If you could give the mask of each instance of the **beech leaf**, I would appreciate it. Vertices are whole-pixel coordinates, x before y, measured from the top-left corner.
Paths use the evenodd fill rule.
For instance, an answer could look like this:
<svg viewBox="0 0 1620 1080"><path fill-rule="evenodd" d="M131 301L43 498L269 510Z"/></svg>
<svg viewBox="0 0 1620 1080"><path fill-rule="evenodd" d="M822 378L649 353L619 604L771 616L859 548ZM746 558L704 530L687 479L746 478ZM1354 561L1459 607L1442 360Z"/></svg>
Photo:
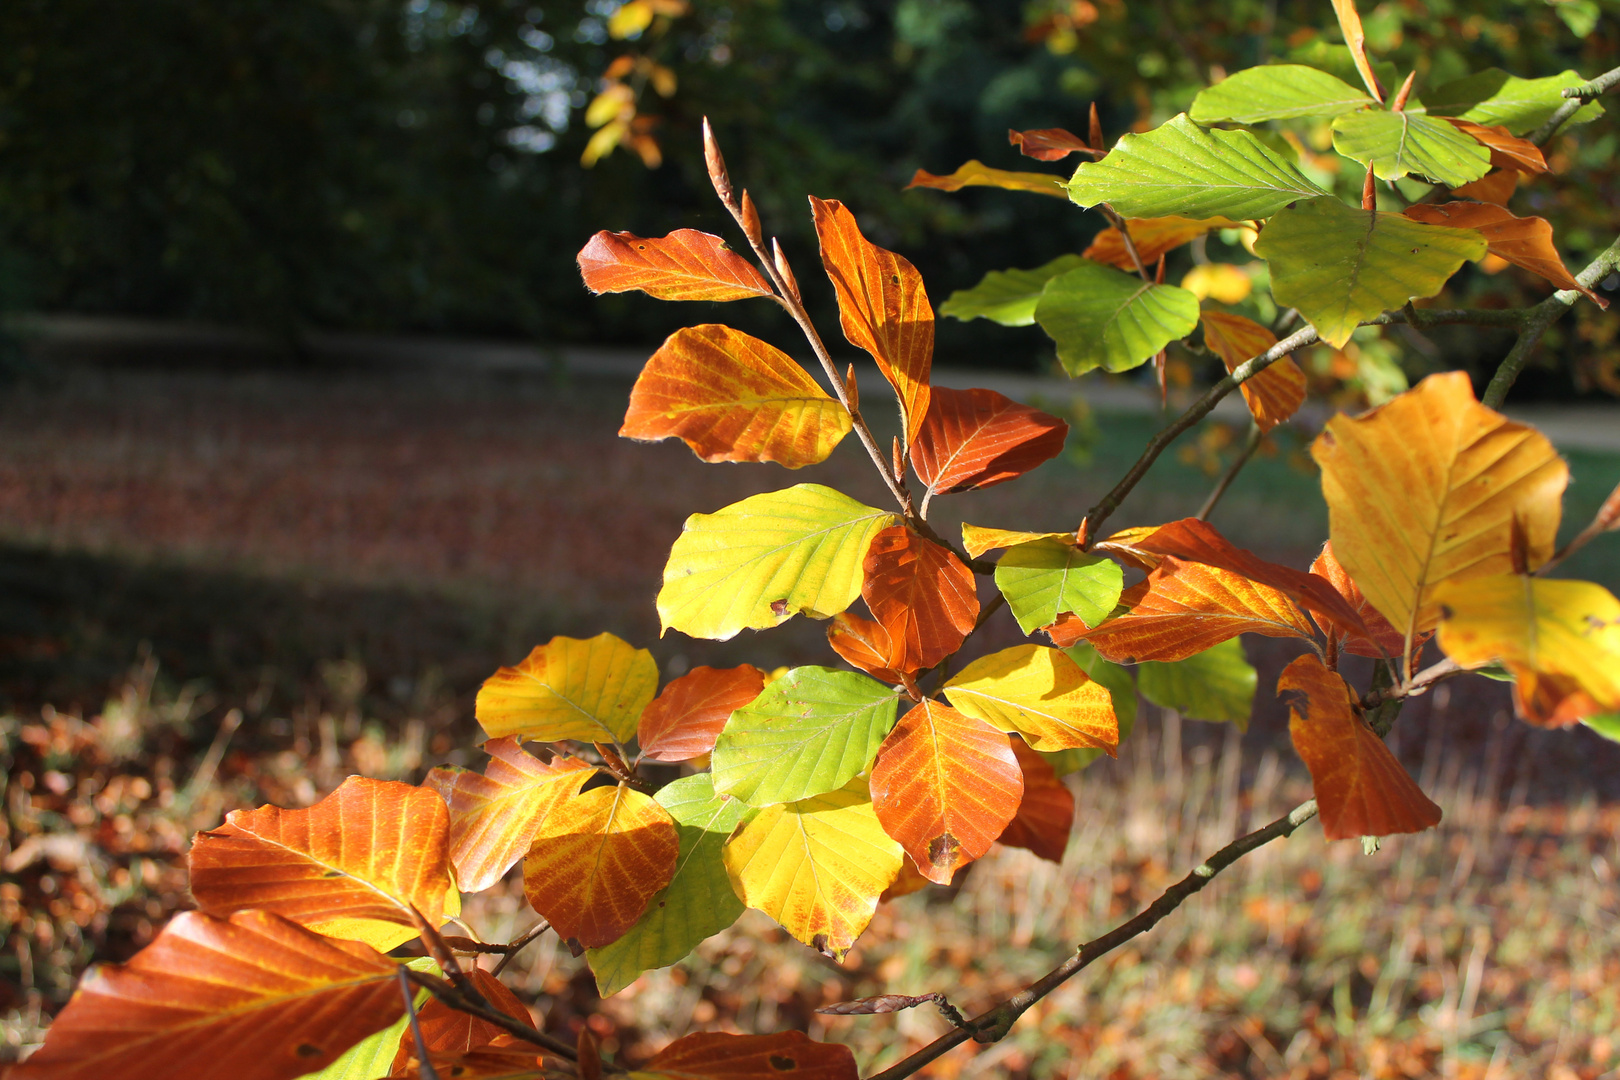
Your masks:
<svg viewBox="0 0 1620 1080"><path fill-rule="evenodd" d="M594 293L643 291L659 299L722 301L774 295L770 286L748 260L728 247L721 238L692 229L680 229L660 239L641 238L629 233L597 232L580 252L577 260L587 286Z"/></svg>
<svg viewBox="0 0 1620 1080"><path fill-rule="evenodd" d="M814 1042L802 1032L789 1031L766 1035L742 1035L714 1032L692 1033L672 1043L632 1074L639 1080L778 1080L786 1072L795 1080L855 1080L858 1074L852 1051L840 1044Z"/></svg>
<svg viewBox="0 0 1620 1080"><path fill-rule="evenodd" d="M1198 325L1200 303L1192 293L1175 286L1146 283L1139 278L1097 263L1088 262L1049 281L1036 309L1036 320L1056 344L1059 360L1071 377L1099 367L1116 373L1140 366L1170 342L1187 335Z"/></svg>
<svg viewBox="0 0 1620 1080"><path fill-rule="evenodd" d="M1119 727L1109 688L1093 681L1074 661L1057 649L1026 643L975 660L944 684L944 693L955 708L1002 731L1020 733L1034 750L1058 750L1077 747L1100 749L1114 757L1119 741Z"/></svg>
<svg viewBox="0 0 1620 1080"><path fill-rule="evenodd" d="M1374 99L1330 74L1312 67L1290 64L1272 64L1244 69L1199 92L1189 111L1191 119L1201 124L1228 122L1250 125L1274 120L1333 117L1374 105Z"/></svg>
<svg viewBox="0 0 1620 1080"><path fill-rule="evenodd" d="M1283 357L1240 385L1239 389L1257 426L1267 432L1293 415L1303 403L1307 389L1306 375L1290 357ZM1261 354L1276 344L1277 339L1270 330L1242 316L1205 310L1201 315L1205 344L1220 357L1229 373L1248 360Z"/></svg>
<svg viewBox="0 0 1620 1080"><path fill-rule="evenodd" d="M505 1040L506 1030L474 1015L454 1009L435 998L431 998L424 1004L418 1005L416 1011L424 1043L431 1057L468 1054ZM496 977L483 969L470 965L464 970L477 990L494 1009L526 1025L532 1023L532 1016L519 998ZM392 1074L403 1071L416 1052L414 1038L402 1031L403 1039L396 1038L395 1052L390 1057ZM528 1047L526 1065L534 1066L538 1051L526 1044L519 1044ZM375 1080L377 1073L353 1080ZM451 1073L457 1076L469 1074Z"/></svg>
<svg viewBox="0 0 1620 1080"><path fill-rule="evenodd" d="M1063 542L1073 547L1077 542L1076 532L1050 533L995 529L963 523L961 530L965 548L970 557L977 559L987 552L999 548L1009 548L1022 544L1040 540L1051 540Z"/></svg>
<svg viewBox="0 0 1620 1080"><path fill-rule="evenodd" d="M980 489L1014 479L1061 453L1069 429L1066 422L987 389L959 390L934 386L927 417L911 450L912 464L931 497L936 494Z"/></svg>
<svg viewBox="0 0 1620 1080"><path fill-rule="evenodd" d="M1022 131L1012 130L1008 132L1009 144L1018 148L1023 155L1041 161L1055 161L1077 152L1092 155L1097 154L1084 139L1064 129L1058 128L1047 128Z"/></svg>
<svg viewBox="0 0 1620 1080"><path fill-rule="evenodd" d="M1015 816L997 839L1004 845L1027 849L1042 859L1061 864L1072 831L1075 813L1074 795L1046 759L1019 739L1012 739L1012 748L1022 773L1023 797Z"/></svg>
<svg viewBox="0 0 1620 1080"><path fill-rule="evenodd" d="M1257 672L1246 658L1239 639L1233 638L1175 662L1144 662L1137 669L1138 687L1143 697L1161 707L1174 709L1189 718L1215 722L1232 722L1241 731L1247 730L1258 682Z"/></svg>
<svg viewBox="0 0 1620 1080"><path fill-rule="evenodd" d="M1603 309L1608 307L1608 300L1582 285L1569 273L1553 243L1553 229L1549 222L1539 217L1519 218L1500 206L1487 203L1457 201L1437 205L1419 204L1406 208L1405 216L1427 224L1476 230L1486 239L1490 252L1547 280L1559 288L1578 291Z"/></svg>
<svg viewBox="0 0 1620 1080"><path fill-rule="evenodd" d="M1486 146L1490 152L1491 167L1534 175L1547 172L1548 168L1541 148L1529 140L1515 136L1503 125L1489 126L1454 117L1446 117L1446 121L1461 131L1471 136Z"/></svg>
<svg viewBox="0 0 1620 1080"><path fill-rule="evenodd" d="M845 612L833 617L829 622L827 633L829 644L842 659L879 680L889 684L901 683L907 671L903 644L897 644L883 625L873 620Z"/></svg>
<svg viewBox="0 0 1620 1080"><path fill-rule="evenodd" d="M1047 284L1051 279L1086 262L1080 255L1065 254L1037 268L1025 270L1015 269L988 272L978 284L969 289L955 291L940 307L939 314L965 321L977 318L985 318L1004 326L1028 326L1034 324L1036 307ZM936 394L945 388L933 388Z"/></svg>
<svg viewBox="0 0 1620 1080"><path fill-rule="evenodd" d="M1123 573L1118 564L1104 557L1080 551L1074 544L1052 539L1038 539L1011 547L997 563L994 579L1021 629L1028 635L1055 622L1061 613L1074 612L1091 626L1104 621L1116 607L1123 585Z"/></svg>
<svg viewBox="0 0 1620 1080"><path fill-rule="evenodd" d="M722 670L701 665L671 682L643 711L638 727L637 736L643 759L678 763L712 752L717 737L733 712L753 702L764 688L764 674L751 665L746 664Z"/></svg>
<svg viewBox="0 0 1620 1080"><path fill-rule="evenodd" d="M1019 191L1024 191L1064 198L1064 177L1055 174L1011 171L989 167L976 160L969 160L950 175L936 175L918 168L906 189L922 187L951 192L958 191L967 186L986 186Z"/></svg>
<svg viewBox="0 0 1620 1080"><path fill-rule="evenodd" d="M1365 33L1353 0L1331 0L1352 59L1368 90L1377 101L1382 102L1385 95L1366 54Z"/></svg>
<svg viewBox="0 0 1620 1080"><path fill-rule="evenodd" d="M1161 256L1213 230L1234 226L1239 223L1220 217L1198 220L1173 216L1158 218L1140 218L1127 220L1126 224L1132 243L1144 265L1150 267ZM1112 226L1100 231L1082 254L1087 259L1112 266L1123 271L1135 272L1135 265L1118 229Z"/></svg>
<svg viewBox="0 0 1620 1080"><path fill-rule="evenodd" d="M1571 69L1557 75L1534 79L1522 79L1494 67L1447 83L1425 94L1427 112L1432 115L1456 117L1487 126L1504 125L1513 135L1523 135L1541 127L1567 100L1561 95L1563 89L1584 84L1586 80ZM1573 115L1568 123L1585 123L1603 114L1603 107L1592 100Z"/></svg>
<svg viewBox="0 0 1620 1080"><path fill-rule="evenodd" d="M1454 188L1483 177L1490 169L1491 152L1475 138L1442 119L1429 117L1420 113L1371 110L1340 115L1333 123L1333 143L1337 153L1372 167L1376 176L1387 181L1415 174Z"/></svg>
<svg viewBox="0 0 1620 1080"><path fill-rule="evenodd" d="M1363 620L1366 632L1348 631L1341 627L1320 624L1326 633L1341 636L1340 648L1353 654L1375 658L1400 658L1405 648L1404 634L1396 629L1369 603L1357 584L1336 558L1329 540L1311 567L1311 573L1322 578L1338 592ZM1426 634L1413 643L1414 650L1427 640Z"/></svg>
<svg viewBox="0 0 1620 1080"><path fill-rule="evenodd" d="M657 666L649 651L635 648L609 632L586 640L559 636L533 650L518 666L501 668L480 687L475 706L476 717L490 738L514 735L541 741L627 742L634 733L639 717L656 692L658 679Z"/></svg>
<svg viewBox="0 0 1620 1080"><path fill-rule="evenodd" d="M974 627L980 610L973 572L947 549L918 535L906 526L893 526L874 536L864 562L865 580L861 593L873 615L886 630L902 671L929 669L957 650Z"/></svg>

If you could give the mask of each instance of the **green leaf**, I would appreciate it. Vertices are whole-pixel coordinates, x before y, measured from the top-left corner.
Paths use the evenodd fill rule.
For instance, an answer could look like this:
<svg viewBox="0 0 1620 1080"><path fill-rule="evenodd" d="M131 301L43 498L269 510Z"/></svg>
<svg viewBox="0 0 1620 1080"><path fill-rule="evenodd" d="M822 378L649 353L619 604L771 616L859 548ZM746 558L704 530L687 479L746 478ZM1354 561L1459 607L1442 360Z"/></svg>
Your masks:
<svg viewBox="0 0 1620 1080"><path fill-rule="evenodd" d="M403 1015L394 1024L356 1043L322 1070L302 1075L298 1080L374 1080L391 1075L394 1060L408 1027L408 1017ZM441 967L430 957L415 957L404 962L409 969L442 976ZM428 1002L429 992L422 988L414 998L414 1007L419 1010Z"/></svg>
<svg viewBox="0 0 1620 1080"><path fill-rule="evenodd" d="M893 690L864 675L822 667L798 667L769 685L752 704L733 713L719 736L711 759L715 790L758 806L790 802L836 790L864 771L896 721L898 699Z"/></svg>
<svg viewBox="0 0 1620 1080"><path fill-rule="evenodd" d="M939 314L965 321L982 317L1006 326L1026 326L1034 324L1036 306L1047 283L1053 278L1086 262L1080 255L1066 254L1036 268L1027 270L1017 269L990 272L973 288L955 291L939 308Z"/></svg>
<svg viewBox="0 0 1620 1080"><path fill-rule="evenodd" d="M1109 690L1118 724L1121 744L1132 733L1137 715L1137 693L1135 683L1128 669L1105 659L1086 641L1062 651L1095 681ZM1081 770L1103 755L1105 751L1090 747L1041 752L1059 775L1063 776Z"/></svg>
<svg viewBox="0 0 1620 1080"><path fill-rule="evenodd" d="M657 602L663 630L677 629L694 637L727 640L744 628L763 629L775 626L799 613L823 619L845 610L861 592L864 556L874 534L896 522L896 515L870 507L823 485L801 484L784 490L752 496L710 515L692 514L671 550Z"/></svg>
<svg viewBox="0 0 1620 1080"><path fill-rule="evenodd" d="M1091 627L1106 619L1117 603L1123 586L1123 574L1119 565L1106 557L1090 555L1059 540L1044 539L1013 546L1002 556L995 571L995 581L1023 632L1028 635L1055 622L1062 612L1075 612Z"/></svg>
<svg viewBox="0 0 1620 1080"><path fill-rule="evenodd" d="M1144 698L1162 707L1175 709L1190 718L1212 721L1230 721L1243 730L1247 729L1257 685L1257 672L1245 658L1239 639L1233 638L1177 662L1144 662L1138 666L1138 686Z"/></svg>
<svg viewBox="0 0 1620 1080"><path fill-rule="evenodd" d="M1231 122L1250 124L1282 119L1332 117L1376 104L1365 92L1320 69L1300 65L1278 64L1245 69L1200 92L1194 101L1189 115L1198 123Z"/></svg>
<svg viewBox="0 0 1620 1080"><path fill-rule="evenodd" d="M1036 307L1036 319L1056 344L1059 361L1072 376L1100 367L1117 373L1141 365L1167 344L1192 332L1199 319L1199 301L1193 293L1175 286L1151 284L1112 268L1090 261L1051 280Z"/></svg>
<svg viewBox="0 0 1620 1080"><path fill-rule="evenodd" d="M1428 94L1425 109L1428 114L1436 116L1455 116L1487 126L1504 125L1515 135L1523 135L1541 126L1567 100L1561 96L1562 89L1583 84L1586 80L1572 70L1540 79L1521 79L1495 67L1445 84ZM1576 112L1568 123L1588 123L1603 113L1602 106L1593 101Z"/></svg>
<svg viewBox="0 0 1620 1080"><path fill-rule="evenodd" d="M1363 82L1349 47L1341 43L1331 43L1319 36L1290 50L1285 59L1271 61L1275 65L1289 63L1305 65L1328 73L1349 85L1358 86ZM1371 66L1380 83L1386 87L1398 86L1402 78L1395 64L1389 61L1372 59Z"/></svg>
<svg viewBox="0 0 1620 1080"><path fill-rule="evenodd" d="M1434 296L1464 261L1481 258L1488 248L1485 239L1475 230L1423 225L1397 214L1366 211L1350 207L1333 197L1305 201L1279 212L1262 231L1254 250L1269 262L1273 297L1279 306L1294 306L1313 324L1324 341L1338 348L1348 341L1359 322L1405 304L1409 299Z"/></svg>
<svg viewBox="0 0 1620 1080"><path fill-rule="evenodd" d="M1605 713L1586 717L1581 722L1603 737L1620 743L1620 713Z"/></svg>
<svg viewBox="0 0 1620 1080"><path fill-rule="evenodd" d="M1490 169L1490 149L1448 122L1415 113L1374 110L1341 115L1333 124L1334 148L1342 155L1372 167L1376 176L1387 181L1415 174L1455 188L1481 177Z"/></svg>
<svg viewBox="0 0 1620 1080"><path fill-rule="evenodd" d="M1200 219L1222 216L1235 220L1267 218L1291 201L1327 194L1292 165L1247 131L1204 130L1183 113L1151 132L1125 135L1104 159L1080 164L1069 184L1070 199L1087 208L1105 202L1126 218L1178 216Z"/></svg>
<svg viewBox="0 0 1620 1080"><path fill-rule="evenodd" d="M596 978L600 996L609 997L630 984L645 971L668 966L686 957L697 944L735 923L745 908L730 884L721 853L723 845L749 808L742 801L715 794L710 774L702 773L675 780L657 792L655 799L675 819L680 845L675 873L669 884L651 898L645 913L625 935L607 946L587 950L587 960Z"/></svg>

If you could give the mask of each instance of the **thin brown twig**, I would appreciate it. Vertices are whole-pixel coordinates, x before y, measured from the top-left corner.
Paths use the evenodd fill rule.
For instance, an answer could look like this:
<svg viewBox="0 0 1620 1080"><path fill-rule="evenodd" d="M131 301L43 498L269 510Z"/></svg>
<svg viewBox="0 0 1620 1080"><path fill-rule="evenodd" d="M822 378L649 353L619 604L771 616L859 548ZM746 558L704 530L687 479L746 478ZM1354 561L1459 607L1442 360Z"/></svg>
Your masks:
<svg viewBox="0 0 1620 1080"><path fill-rule="evenodd" d="M1254 454L1263 440L1265 433L1256 422L1251 422L1250 429L1244 445L1235 461L1222 476L1196 515L1198 521L1206 521L1219 501Z"/></svg>
<svg viewBox="0 0 1620 1080"><path fill-rule="evenodd" d="M548 920L542 919L522 935L506 946L506 953L490 974L498 977L501 973L512 961L520 951L539 937L547 930L551 928Z"/></svg>
<svg viewBox="0 0 1620 1080"><path fill-rule="evenodd" d="M1465 672L1464 668L1451 658L1446 658L1415 674L1406 683L1369 691L1361 700L1362 709L1371 709L1383 703L1405 699L1422 693L1435 683Z"/></svg>
<svg viewBox="0 0 1620 1080"><path fill-rule="evenodd" d="M1620 83L1620 67L1609 71L1586 83L1564 89L1561 94L1567 99L1529 139L1538 146L1542 146L1554 136L1572 116L1591 99L1600 96Z"/></svg>
<svg viewBox="0 0 1620 1080"><path fill-rule="evenodd" d="M547 1052L571 1062L576 1060L576 1047L543 1032L487 1005L475 1002L461 993L451 984L428 973L402 967L411 981L426 989L447 1006L481 1019L524 1041L541 1048Z"/></svg>
<svg viewBox="0 0 1620 1080"><path fill-rule="evenodd" d="M1130 234L1126 219L1105 202L1096 206L1097 210L1103 214L1110 224L1120 235L1124 246L1142 280L1151 284L1152 280Z"/></svg>
<svg viewBox="0 0 1620 1080"><path fill-rule="evenodd" d="M402 963L398 968L398 979L419 1063L419 1075L422 1080L439 1080L436 1070L431 1061L415 1007L415 991L408 974L410 969Z"/></svg>

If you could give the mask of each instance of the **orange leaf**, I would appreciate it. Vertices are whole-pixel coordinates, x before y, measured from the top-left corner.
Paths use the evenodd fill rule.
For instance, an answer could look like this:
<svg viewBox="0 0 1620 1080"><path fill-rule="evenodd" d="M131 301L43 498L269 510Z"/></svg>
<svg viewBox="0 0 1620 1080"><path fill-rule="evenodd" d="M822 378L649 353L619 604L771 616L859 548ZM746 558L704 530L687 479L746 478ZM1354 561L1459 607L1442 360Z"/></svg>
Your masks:
<svg viewBox="0 0 1620 1080"><path fill-rule="evenodd" d="M1579 291L1603 309L1608 307L1608 301L1582 285L1569 273L1552 242L1553 232L1550 223L1539 217L1519 218L1500 206L1487 203L1451 202L1439 205L1418 204L1407 208L1405 216L1426 224L1478 230L1486 238L1490 252L1547 280L1559 288Z"/></svg>
<svg viewBox="0 0 1620 1080"><path fill-rule="evenodd" d="M1332 0L1341 29L1355 65L1369 91L1376 100L1383 103L1385 94L1374 73L1366 53L1364 29L1353 0Z"/></svg>
<svg viewBox="0 0 1620 1080"><path fill-rule="evenodd" d="M1018 147L1023 155L1042 161L1053 161L1062 159L1072 153L1082 153L1092 157L1100 156L1085 140L1062 128L1022 130L1008 130L1009 144Z"/></svg>
<svg viewBox="0 0 1620 1080"><path fill-rule="evenodd" d="M1290 357L1284 357L1240 385L1239 389L1257 425L1265 432L1294 415L1305 399L1307 386L1306 375ZM1229 373L1234 371L1239 365L1271 348L1278 340L1270 330L1244 317L1206 310L1202 315L1205 344L1221 358Z"/></svg>
<svg viewBox="0 0 1620 1080"><path fill-rule="evenodd" d="M1313 652L1296 658L1279 676L1278 692L1291 711L1290 732L1296 750L1311 772L1324 832L1329 840L1419 832L1440 823L1441 809L1426 797L1383 742L1359 716L1354 693L1340 676L1326 668Z"/></svg>
<svg viewBox="0 0 1620 1080"><path fill-rule="evenodd" d="M966 186L984 186L1042 194L1067 199L1063 177L1053 174L1010 171L990 167L977 160L969 160L950 175L933 174L918 168L906 189L922 187L950 192L955 192Z"/></svg>
<svg viewBox="0 0 1620 1080"><path fill-rule="evenodd" d="M559 756L548 765L524 751L515 736L488 741L483 747L492 758L483 774L449 765L433 768L422 785L438 793L450 807L449 854L461 891L475 893L491 887L526 854L539 827L560 802L575 795L596 769L579 759Z"/></svg>
<svg viewBox="0 0 1620 1080"><path fill-rule="evenodd" d="M852 1051L844 1045L814 1042L802 1032L789 1031L766 1035L738 1035L714 1032L693 1033L678 1039L635 1071L639 1077L679 1080L760 1080L791 1075L792 1080L856 1080L858 1074Z"/></svg>
<svg viewBox="0 0 1620 1080"><path fill-rule="evenodd" d="M545 1080L541 1056L534 1046L503 1033L499 1038L479 1048L464 1052L430 1050L429 1055L436 1077L443 1078L452 1077L456 1080ZM388 1080L423 1080L424 1076L411 1036L407 1033L401 1043L402 1057L396 1060Z"/></svg>
<svg viewBox="0 0 1620 1080"><path fill-rule="evenodd" d="M451 876L448 852L449 815L445 802L436 792L402 783L354 776L309 809L287 810L267 805L251 811L232 811L221 828L198 833L189 857L191 892L200 907L220 916L251 908L274 912L327 936L359 939L388 950L418 935L410 910L413 905L432 926L459 912L459 897Z"/></svg>
<svg viewBox="0 0 1620 1080"><path fill-rule="evenodd" d="M839 201L810 198L824 266L837 294L843 331L850 342L870 353L898 395L904 419L906 444L915 440L928 410L935 321L920 274L905 258L870 243L861 233L853 215Z"/></svg>
<svg viewBox="0 0 1620 1080"><path fill-rule="evenodd" d="M445 1005L436 998L431 998L416 1012L426 1048L437 1063L439 1053L464 1055L511 1039L503 1029L485 1020ZM533 1022L529 1011L510 989L491 973L473 966L468 973L474 985L493 1008L525 1024ZM401 1074L415 1053L414 1038L407 1029L392 1065L391 1073ZM512 1047L512 1052L527 1055L527 1062L516 1063L533 1065L538 1052L527 1044L518 1044ZM451 1071L451 1076L462 1077L470 1074Z"/></svg>
<svg viewBox="0 0 1620 1080"><path fill-rule="evenodd" d="M870 780L874 809L887 835L900 842L923 875L939 884L949 884L956 869L982 856L1013 819L1023 795L1022 775L1006 734L983 722L933 700L926 700L906 713L880 747Z"/></svg>
<svg viewBox="0 0 1620 1080"><path fill-rule="evenodd" d="M978 558L990 550L1041 540L1058 540L1073 546L1078 541L1074 532L1063 533L1029 532L997 529L963 523L961 529L964 547L971 558Z"/></svg>
<svg viewBox="0 0 1620 1080"><path fill-rule="evenodd" d="M1074 795L1046 759L1019 739L1012 739L1012 748L1022 772L1024 794L1015 817L998 838L1000 844L1028 849L1039 857L1055 863L1061 863L1072 830L1075 810Z"/></svg>
<svg viewBox="0 0 1620 1080"><path fill-rule="evenodd" d="M1069 426L1063 421L987 389L958 390L934 386L927 415L911 451L913 467L928 489L928 498L943 492L958 492L991 486L1017 477L1061 453Z"/></svg>
<svg viewBox="0 0 1620 1080"><path fill-rule="evenodd" d="M524 862L524 890L533 908L550 922L564 940L573 939L586 948L602 947L620 938L641 916L652 896L671 881L680 845L674 821L666 810L650 797L622 784L591 789L563 804L544 821Z"/></svg>
<svg viewBox="0 0 1620 1080"><path fill-rule="evenodd" d="M1353 607L1363 620L1367 633L1343 632L1341 648L1356 655L1374 658L1399 658L1404 648L1404 635L1390 624L1369 602L1349 574L1334 556L1330 540L1311 566L1311 573L1324 579ZM1414 643L1414 650L1419 650L1430 635L1424 633ZM1332 634L1339 629L1330 625L1323 627L1325 633Z"/></svg>
<svg viewBox="0 0 1620 1080"><path fill-rule="evenodd" d="M1090 550L1097 553L1106 554L1127 565L1148 572L1157 567L1162 559L1161 554L1143 549L1139 544L1158 530L1159 526L1137 526L1121 530L1094 544Z"/></svg>
<svg viewBox="0 0 1620 1080"><path fill-rule="evenodd" d="M692 229L680 229L660 239L641 238L629 233L597 232L579 253L577 260L586 285L594 294L641 290L659 299L721 301L774 295L769 285L749 261L728 247L721 238Z"/></svg>
<svg viewBox="0 0 1620 1080"><path fill-rule="evenodd" d="M1074 612L1062 612L1055 623L1041 629L1059 649L1067 649L1086 639L1092 628ZM1124 589L1121 593L1116 610L1123 609L1127 611L1135 607L1148 595L1149 581L1145 579ZM1164 561L1162 556L1152 555L1153 565L1138 567L1149 573ZM1099 544L1092 548L1094 552L1101 551L1103 545Z"/></svg>
<svg viewBox="0 0 1620 1080"><path fill-rule="evenodd" d="M168 1080L185 1077L230 1077L234 1080L288 1080L325 1067L356 1042L392 1024L404 1011L395 962L363 943L327 939L269 911L242 911L226 919L195 911L179 914L129 962L93 967L49 1029L44 1047L8 1074L14 1080Z"/></svg>
<svg viewBox="0 0 1620 1080"><path fill-rule="evenodd" d="M1166 556L1147 579L1148 593L1126 614L1110 620L1082 635L1107 659L1120 663L1181 660L1244 632L1274 637L1313 637L1312 630L1304 615L1284 593L1226 569Z"/></svg>
<svg viewBox="0 0 1620 1080"><path fill-rule="evenodd" d="M873 615L887 630L903 670L914 671L930 668L956 650L974 626L980 611L973 572L949 550L922 537L905 526L893 526L878 533L870 543L863 565L865 577L861 593Z"/></svg>
<svg viewBox="0 0 1620 1080"><path fill-rule="evenodd" d="M1516 171L1499 169L1491 172L1480 179L1451 190L1451 194L1463 198L1505 206L1515 192L1520 174Z"/></svg>
<svg viewBox="0 0 1620 1080"><path fill-rule="evenodd" d="M1239 224L1222 217L1197 220L1176 217L1127 219L1130 237L1144 265L1150 265L1172 250L1215 229L1235 226ZM1136 268L1118 230L1109 226L1097 234L1089 247L1082 252L1083 257L1133 273Z"/></svg>
<svg viewBox="0 0 1620 1080"><path fill-rule="evenodd" d="M718 736L732 712L751 703L764 689L764 674L751 665L745 664L724 670L701 665L668 684L642 713L637 734L643 758L654 761L681 762L711 752Z"/></svg>
<svg viewBox="0 0 1620 1080"><path fill-rule="evenodd" d="M903 682L904 657L897 654L895 644L888 631L880 623L846 612L836 615L830 620L827 632L829 644L848 663L882 681L893 684Z"/></svg>
<svg viewBox="0 0 1620 1080"><path fill-rule="evenodd" d="M1486 126L1455 117L1442 117L1448 122L1486 146L1491 151L1490 162L1492 167L1533 175L1547 172L1548 168L1541 149L1530 140L1514 136L1506 126Z"/></svg>
<svg viewBox="0 0 1620 1080"><path fill-rule="evenodd" d="M906 855L898 876L881 895L879 899L879 905L919 891L933 883L923 875L909 855Z"/></svg>

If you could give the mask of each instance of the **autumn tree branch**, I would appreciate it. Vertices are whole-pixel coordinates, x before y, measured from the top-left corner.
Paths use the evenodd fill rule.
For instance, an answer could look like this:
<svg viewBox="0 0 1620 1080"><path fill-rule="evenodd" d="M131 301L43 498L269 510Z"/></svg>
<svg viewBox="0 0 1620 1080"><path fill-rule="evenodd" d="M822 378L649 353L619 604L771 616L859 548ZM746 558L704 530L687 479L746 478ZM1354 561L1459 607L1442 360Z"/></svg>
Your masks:
<svg viewBox="0 0 1620 1080"><path fill-rule="evenodd" d="M447 1006L479 1018L498 1027L517 1038L541 1048L546 1052L571 1062L576 1060L576 1048L487 1005L475 1002L461 993L449 983L429 973L406 968L401 965L410 980L428 991Z"/></svg>
<svg viewBox="0 0 1620 1080"><path fill-rule="evenodd" d="M1216 505L1258 448L1265 434L1257 423L1252 422L1244 445L1236 459L1223 475L1202 506L1196 516L1199 521L1207 521Z"/></svg>
<svg viewBox="0 0 1620 1080"><path fill-rule="evenodd" d="M1567 99L1529 139L1540 147L1551 139L1574 114L1590 100L1607 92L1620 83L1620 67L1605 73L1586 83L1564 89L1561 94Z"/></svg>
<svg viewBox="0 0 1620 1080"><path fill-rule="evenodd" d="M415 993L408 975L410 969L401 963L398 968L398 979L419 1063L419 1074L422 1080L440 1080L437 1072L432 1063L421 1028L414 1001Z"/></svg>

